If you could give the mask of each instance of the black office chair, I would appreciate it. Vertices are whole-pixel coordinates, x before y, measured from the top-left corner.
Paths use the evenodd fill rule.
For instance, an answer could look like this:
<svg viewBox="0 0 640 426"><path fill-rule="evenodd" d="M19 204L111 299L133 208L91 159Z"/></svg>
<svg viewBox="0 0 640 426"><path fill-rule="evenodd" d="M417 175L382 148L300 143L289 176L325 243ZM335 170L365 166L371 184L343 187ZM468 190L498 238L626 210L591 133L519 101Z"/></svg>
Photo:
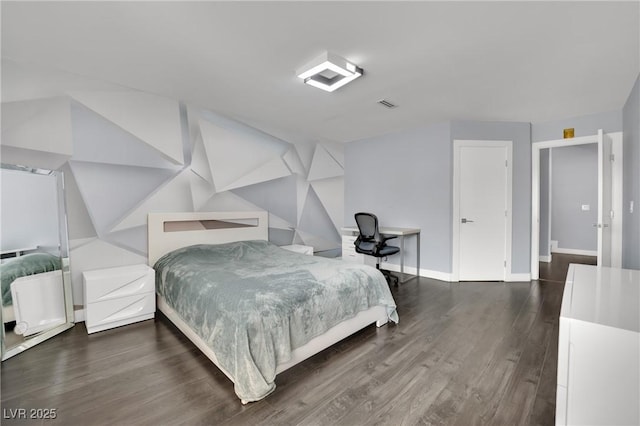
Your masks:
<svg viewBox="0 0 640 426"><path fill-rule="evenodd" d="M400 250L398 247L386 245L386 241L397 236L384 236L379 233L377 217L374 214L361 212L355 214L355 218L359 231L359 235L354 243L356 252L376 257L376 268L382 272L388 282L393 281L396 286L398 285L398 277L393 275L388 271L380 269L380 264L381 258L398 253Z"/></svg>

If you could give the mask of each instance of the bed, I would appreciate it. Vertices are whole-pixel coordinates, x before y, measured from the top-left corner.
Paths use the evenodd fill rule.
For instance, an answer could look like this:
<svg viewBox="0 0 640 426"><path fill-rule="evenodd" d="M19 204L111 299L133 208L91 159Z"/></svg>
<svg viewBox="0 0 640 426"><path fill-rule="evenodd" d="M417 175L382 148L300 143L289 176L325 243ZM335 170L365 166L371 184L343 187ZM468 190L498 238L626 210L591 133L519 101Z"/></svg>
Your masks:
<svg viewBox="0 0 640 426"><path fill-rule="evenodd" d="M207 213L153 213L148 216L149 244L149 264L156 269L156 285L159 309L234 383L234 389L243 404L264 398L274 390L276 375L374 322L379 328L390 320L398 322L396 307L385 279L379 271L372 267L286 251L268 242L268 212L212 212Z"/></svg>
<svg viewBox="0 0 640 426"><path fill-rule="evenodd" d="M26 277L56 271L61 269L61 261L60 257L44 252L36 252L3 260L0 266L0 286L2 301L2 316L4 324L16 320L12 292L12 285L15 294L16 281Z"/></svg>

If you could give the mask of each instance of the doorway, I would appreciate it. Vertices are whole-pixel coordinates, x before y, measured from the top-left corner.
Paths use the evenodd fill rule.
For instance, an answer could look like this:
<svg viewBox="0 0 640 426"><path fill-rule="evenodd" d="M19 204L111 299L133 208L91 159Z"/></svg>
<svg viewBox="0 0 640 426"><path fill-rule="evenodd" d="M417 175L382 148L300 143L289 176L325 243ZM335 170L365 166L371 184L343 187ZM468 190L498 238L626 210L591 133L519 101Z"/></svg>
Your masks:
<svg viewBox="0 0 640 426"><path fill-rule="evenodd" d="M511 253L512 141L490 141L454 140L453 255L452 281L507 281L511 270Z"/></svg>
<svg viewBox="0 0 640 426"><path fill-rule="evenodd" d="M597 265L621 267L622 227L621 221L622 197L622 132L605 134L600 129L597 135L532 143L532 220L531 279L538 279L540 275L539 261L545 254L540 252L540 245L541 239L545 244L550 243L540 236L541 218L541 200L540 195L541 177L541 156L543 149L591 144L597 144L598 150L598 184L597 221L592 224L597 235Z"/></svg>

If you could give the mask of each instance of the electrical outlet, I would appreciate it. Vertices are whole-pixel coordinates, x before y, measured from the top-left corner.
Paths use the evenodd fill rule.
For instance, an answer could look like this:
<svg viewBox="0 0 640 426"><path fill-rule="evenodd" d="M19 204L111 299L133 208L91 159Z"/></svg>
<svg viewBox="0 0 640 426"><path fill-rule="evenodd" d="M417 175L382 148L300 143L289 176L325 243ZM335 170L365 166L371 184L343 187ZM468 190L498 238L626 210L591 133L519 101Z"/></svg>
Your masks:
<svg viewBox="0 0 640 426"><path fill-rule="evenodd" d="M584 211L590 211L590 206L591 205L585 204L581 206L581 210Z"/></svg>

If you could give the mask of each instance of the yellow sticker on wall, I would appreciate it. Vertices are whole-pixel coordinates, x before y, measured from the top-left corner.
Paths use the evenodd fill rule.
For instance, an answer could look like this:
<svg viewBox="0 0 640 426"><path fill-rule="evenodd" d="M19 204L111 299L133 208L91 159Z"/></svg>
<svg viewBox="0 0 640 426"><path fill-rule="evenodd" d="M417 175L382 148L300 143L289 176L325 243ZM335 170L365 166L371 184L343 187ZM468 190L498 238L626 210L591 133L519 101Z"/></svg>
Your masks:
<svg viewBox="0 0 640 426"><path fill-rule="evenodd" d="M564 138L573 138L574 136L574 128L566 128L568 129L564 129L563 132Z"/></svg>

